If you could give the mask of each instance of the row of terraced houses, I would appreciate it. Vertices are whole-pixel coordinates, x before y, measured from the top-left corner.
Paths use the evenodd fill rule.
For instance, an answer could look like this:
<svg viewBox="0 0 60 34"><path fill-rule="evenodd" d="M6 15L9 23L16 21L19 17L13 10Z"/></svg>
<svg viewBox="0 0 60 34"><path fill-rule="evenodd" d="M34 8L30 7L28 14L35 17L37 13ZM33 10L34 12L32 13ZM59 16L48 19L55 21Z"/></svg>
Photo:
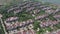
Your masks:
<svg viewBox="0 0 60 34"><path fill-rule="evenodd" d="M5 28L6 28L7 33L9 33L9 34L36 34L36 32L33 29L34 26L33 26L34 20L38 20L44 18L50 15L49 14L53 13L54 15L56 12L59 12L60 10L59 9L53 10L51 7L48 6L45 6L38 2L24 2L22 4L19 4L19 6L18 7L11 8L7 11L9 13L12 11L16 14L16 13L22 12L23 11L23 9L26 9L26 12L28 12L32 14L31 11L33 11L34 10L34 13L33 14L35 14L40 12L40 8L41 10L45 10L45 11L47 14L40 15L35 17L35 19L30 19L26 21L22 21L22 22L17 21L19 20L19 17L16 16L16 17L14 16L14 17L10 17L5 20L4 23L5 24ZM51 25L54 25L59 23L59 20L58 20L60 18L60 15L55 15L53 17L57 19L57 21L55 20L55 21L52 21L52 20L43 21L39 24L41 27L46 27ZM38 8L35 8L35 7L38 7ZM58 18L58 19L57 19Z"/></svg>

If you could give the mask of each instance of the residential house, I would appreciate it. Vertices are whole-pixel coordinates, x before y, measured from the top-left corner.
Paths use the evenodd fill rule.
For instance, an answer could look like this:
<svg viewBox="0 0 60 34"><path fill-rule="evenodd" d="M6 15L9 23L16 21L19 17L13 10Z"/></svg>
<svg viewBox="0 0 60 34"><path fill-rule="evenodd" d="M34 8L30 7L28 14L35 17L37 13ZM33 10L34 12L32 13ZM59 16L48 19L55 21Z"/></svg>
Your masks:
<svg viewBox="0 0 60 34"><path fill-rule="evenodd" d="M35 21L36 20L49 16L46 14L45 14L43 15L42 15L35 17Z"/></svg>
<svg viewBox="0 0 60 34"><path fill-rule="evenodd" d="M42 3L35 2L32 6L34 7L42 5L40 4Z"/></svg>
<svg viewBox="0 0 60 34"><path fill-rule="evenodd" d="M18 17L10 17L6 19L6 22L9 22L18 20Z"/></svg>
<svg viewBox="0 0 60 34"><path fill-rule="evenodd" d="M49 10L53 8L46 6L43 8L41 9L43 10Z"/></svg>
<svg viewBox="0 0 60 34"><path fill-rule="evenodd" d="M20 30L17 30L17 29L9 31L9 34L11 33L12 34L36 34L34 30L33 29L25 30L23 29L25 28L20 28Z"/></svg>
<svg viewBox="0 0 60 34"><path fill-rule="evenodd" d="M33 11L31 10L35 9L35 6L40 6L42 4L38 2L26 1L27 2L22 2L24 3L20 4L16 7L12 8L7 11L8 13L13 11L15 14L21 12L22 10L22 9L26 8L27 13L29 11ZM21 8L21 9L20 10L20 8Z"/></svg>
<svg viewBox="0 0 60 34"><path fill-rule="evenodd" d="M60 12L60 8L59 8L55 10L53 14L56 14L54 13Z"/></svg>
<svg viewBox="0 0 60 34"><path fill-rule="evenodd" d="M14 14L21 12L22 12L22 9L16 9L15 11L14 9Z"/></svg>
<svg viewBox="0 0 60 34"><path fill-rule="evenodd" d="M33 24L34 21L31 19L29 19L29 20L21 22L17 22L13 23L15 22L10 23L12 22L8 23L5 22L6 27L8 31L18 29L16 28L20 28L28 26L31 24Z"/></svg>
<svg viewBox="0 0 60 34"><path fill-rule="evenodd" d="M27 12L31 11L32 10L36 8L34 7L29 7L31 8L27 8L26 11Z"/></svg>
<svg viewBox="0 0 60 34"><path fill-rule="evenodd" d="M54 20L56 21L49 20L47 21L43 21L39 24L41 27L45 27L49 26L53 25L51 26L58 24L58 21Z"/></svg>
<svg viewBox="0 0 60 34"><path fill-rule="evenodd" d="M35 9L34 11L33 9L33 14L37 14L41 11L39 9Z"/></svg>
<svg viewBox="0 0 60 34"><path fill-rule="evenodd" d="M47 10L45 10L46 13L51 14L55 12L55 10L51 9Z"/></svg>
<svg viewBox="0 0 60 34"><path fill-rule="evenodd" d="M60 15L54 15L53 17L57 19L60 19Z"/></svg>
<svg viewBox="0 0 60 34"><path fill-rule="evenodd" d="M42 5L41 7L40 5L40 8L44 8L46 7Z"/></svg>
<svg viewBox="0 0 60 34"><path fill-rule="evenodd" d="M16 9L20 8L19 7L16 7L12 8L7 11L8 13L15 10Z"/></svg>

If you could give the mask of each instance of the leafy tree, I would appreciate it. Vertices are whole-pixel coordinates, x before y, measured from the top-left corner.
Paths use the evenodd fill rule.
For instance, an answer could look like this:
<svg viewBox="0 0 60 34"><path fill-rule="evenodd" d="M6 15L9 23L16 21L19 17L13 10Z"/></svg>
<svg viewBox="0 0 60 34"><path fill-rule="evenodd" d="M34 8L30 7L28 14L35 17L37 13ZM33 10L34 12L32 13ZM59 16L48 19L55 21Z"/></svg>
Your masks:
<svg viewBox="0 0 60 34"><path fill-rule="evenodd" d="M48 17L50 20L56 20L51 13Z"/></svg>
<svg viewBox="0 0 60 34"><path fill-rule="evenodd" d="M46 13L44 12L46 11L42 10L36 15L41 15Z"/></svg>
<svg viewBox="0 0 60 34"><path fill-rule="evenodd" d="M60 29L60 23L58 24L54 25L59 29Z"/></svg>
<svg viewBox="0 0 60 34"><path fill-rule="evenodd" d="M54 30L50 28L52 27L47 26L49 27L46 27L46 30L51 32L52 31Z"/></svg>
<svg viewBox="0 0 60 34"><path fill-rule="evenodd" d="M40 23L36 21L35 21L33 25L34 25L34 30L38 30L36 29L41 26L39 26Z"/></svg>

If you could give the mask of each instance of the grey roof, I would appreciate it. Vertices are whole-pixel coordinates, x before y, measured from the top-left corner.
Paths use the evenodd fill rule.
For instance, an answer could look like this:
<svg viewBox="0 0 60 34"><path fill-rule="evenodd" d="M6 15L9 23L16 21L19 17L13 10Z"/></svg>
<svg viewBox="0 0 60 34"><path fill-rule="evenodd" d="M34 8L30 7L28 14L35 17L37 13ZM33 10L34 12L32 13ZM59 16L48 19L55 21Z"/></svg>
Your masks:
<svg viewBox="0 0 60 34"><path fill-rule="evenodd" d="M6 19L6 22L13 21L18 19L18 17L10 17Z"/></svg>
<svg viewBox="0 0 60 34"><path fill-rule="evenodd" d="M17 7L10 8L7 12L15 11L15 10L20 9L20 10L26 8L26 11L31 11L31 10L35 9L35 6L40 6L42 4L38 2L27 1L22 3L22 4L20 4ZM19 12L16 12L19 13ZM22 8L20 9L20 8ZM30 8L29 8L30 7ZM21 12L21 11L20 12Z"/></svg>
<svg viewBox="0 0 60 34"><path fill-rule="evenodd" d="M39 25L42 27L45 27L58 24L58 21L54 20L56 21L52 21L51 20L43 22Z"/></svg>

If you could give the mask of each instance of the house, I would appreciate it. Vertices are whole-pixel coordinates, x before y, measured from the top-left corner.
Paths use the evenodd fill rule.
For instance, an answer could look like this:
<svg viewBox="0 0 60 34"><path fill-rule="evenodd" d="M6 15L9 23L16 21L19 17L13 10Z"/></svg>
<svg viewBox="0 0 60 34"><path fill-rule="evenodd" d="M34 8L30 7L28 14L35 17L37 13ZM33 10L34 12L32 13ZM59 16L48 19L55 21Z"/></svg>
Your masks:
<svg viewBox="0 0 60 34"><path fill-rule="evenodd" d="M45 8L45 6L40 6L40 8Z"/></svg>
<svg viewBox="0 0 60 34"><path fill-rule="evenodd" d="M57 29L57 34L60 34L60 28L58 31Z"/></svg>
<svg viewBox="0 0 60 34"><path fill-rule="evenodd" d="M24 1L26 2L22 2L22 5L25 5L29 3L30 2Z"/></svg>
<svg viewBox="0 0 60 34"><path fill-rule="evenodd" d="M12 23L14 22L10 23L5 23L6 27L8 31L15 30L15 29L24 27L28 26L30 27L32 25L29 24L33 24L34 21L31 19L29 19L29 20L21 22ZM31 28L33 28L32 26ZM29 25L30 25L30 26L29 26Z"/></svg>
<svg viewBox="0 0 60 34"><path fill-rule="evenodd" d="M13 28L13 26L6 26L7 31L11 31Z"/></svg>
<svg viewBox="0 0 60 34"><path fill-rule="evenodd" d="M15 33L18 34L23 34L21 32L17 32L19 33Z"/></svg>
<svg viewBox="0 0 60 34"><path fill-rule="evenodd" d="M19 7L16 7L12 8L7 11L8 13L15 10L16 9L20 8Z"/></svg>
<svg viewBox="0 0 60 34"><path fill-rule="evenodd" d="M29 11L33 11L31 10L35 9L35 6L40 6L42 4L39 2L34 2L30 1L26 1L24 2L23 2L16 7L11 8L7 11L8 13L13 11L15 14L21 12L22 12L22 11L25 7L27 12Z"/></svg>
<svg viewBox="0 0 60 34"><path fill-rule="evenodd" d="M54 15L53 17L57 19L60 19L60 15Z"/></svg>
<svg viewBox="0 0 60 34"><path fill-rule="evenodd" d="M9 19L8 17L4 23L6 26L7 30L10 30L15 29L18 25L15 24L17 23L13 22L18 20L18 17L9 17Z"/></svg>
<svg viewBox="0 0 60 34"><path fill-rule="evenodd" d="M9 22L18 20L18 17L10 17L6 19L6 22Z"/></svg>
<svg viewBox="0 0 60 34"><path fill-rule="evenodd" d="M58 21L54 20L56 21L48 20L50 21L41 21L43 22L39 24L41 27L45 27L58 24Z"/></svg>
<svg viewBox="0 0 60 34"><path fill-rule="evenodd" d="M15 11L14 9L14 14L21 12L22 12L22 9L16 9Z"/></svg>
<svg viewBox="0 0 60 34"><path fill-rule="evenodd" d="M25 28L20 28L20 30L17 30L17 29L9 31L9 34L11 33L12 34L36 34L34 30L33 29L25 30L23 29Z"/></svg>
<svg viewBox="0 0 60 34"><path fill-rule="evenodd" d="M37 14L41 11L39 9L35 9L34 11L33 9L33 14Z"/></svg>
<svg viewBox="0 0 60 34"><path fill-rule="evenodd" d="M23 2L23 4L25 4L34 3L31 1L27 1Z"/></svg>
<svg viewBox="0 0 60 34"><path fill-rule="evenodd" d="M55 10L53 14L56 14L54 13L60 12L60 8L59 8Z"/></svg>
<svg viewBox="0 0 60 34"><path fill-rule="evenodd" d="M28 34L33 34L35 33L31 30L28 30Z"/></svg>
<svg viewBox="0 0 60 34"><path fill-rule="evenodd" d="M31 7L26 9L27 12L32 10L36 8L35 7Z"/></svg>
<svg viewBox="0 0 60 34"><path fill-rule="evenodd" d="M42 3L35 2L32 6L34 7L42 5L40 4Z"/></svg>
<svg viewBox="0 0 60 34"><path fill-rule="evenodd" d="M36 20L49 16L46 14L45 14L43 15L42 15L35 17L35 21Z"/></svg>
<svg viewBox="0 0 60 34"><path fill-rule="evenodd" d="M24 6L23 5L22 9L30 7L30 4L28 4Z"/></svg>
<svg viewBox="0 0 60 34"><path fill-rule="evenodd" d="M27 30L26 32L24 29L23 34L27 34Z"/></svg>
<svg viewBox="0 0 60 34"><path fill-rule="evenodd" d="M47 7L42 8L42 10L49 10L53 8L51 7L45 6Z"/></svg>
<svg viewBox="0 0 60 34"><path fill-rule="evenodd" d="M31 24L35 21L31 19L30 19L26 21L26 24Z"/></svg>
<svg viewBox="0 0 60 34"><path fill-rule="evenodd" d="M8 34L18 34L20 32L21 34L21 32L16 29L15 30L9 31L8 30L9 33ZM17 32L18 32L18 33L17 33Z"/></svg>
<svg viewBox="0 0 60 34"><path fill-rule="evenodd" d="M44 11L49 14L56 12L54 11L56 10L51 9L47 10Z"/></svg>

